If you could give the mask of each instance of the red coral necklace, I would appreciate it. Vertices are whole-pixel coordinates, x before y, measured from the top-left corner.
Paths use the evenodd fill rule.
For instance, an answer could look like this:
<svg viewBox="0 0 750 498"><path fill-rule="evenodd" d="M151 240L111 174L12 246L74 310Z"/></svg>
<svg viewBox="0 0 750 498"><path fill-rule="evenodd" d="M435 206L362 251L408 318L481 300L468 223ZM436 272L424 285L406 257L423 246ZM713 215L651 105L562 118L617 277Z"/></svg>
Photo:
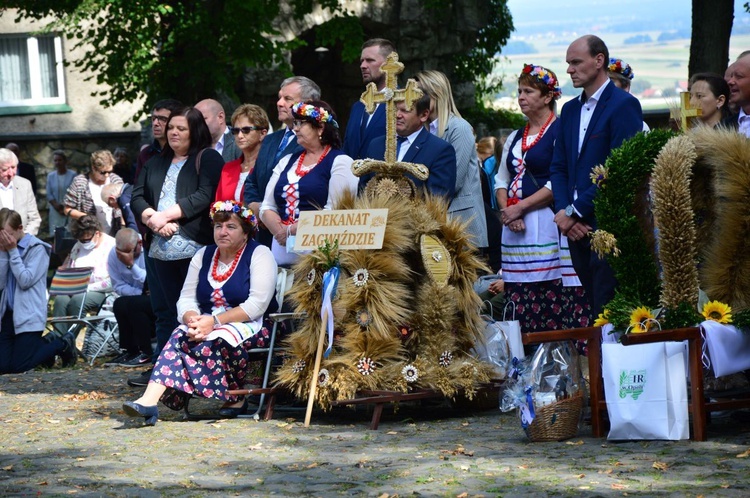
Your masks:
<svg viewBox="0 0 750 498"><path fill-rule="evenodd" d="M541 139L546 129L552 121L554 117L554 113L551 111L546 121L540 129L535 139L529 144L527 144L527 138L529 133L530 127L530 123L527 123L524 129L521 145L522 154L524 154L538 143Z"/></svg>
<svg viewBox="0 0 750 498"><path fill-rule="evenodd" d="M230 278L236 268L242 253L246 245L247 244L243 244L243 246L239 249L235 255L230 267L227 272L220 275L218 272L219 260L220 254L220 250L217 246L217 250L215 252L213 260L213 265L211 273L213 279L218 282L223 282Z"/></svg>
<svg viewBox="0 0 750 498"><path fill-rule="evenodd" d="M298 160L295 171L296 175L302 178L323 161L331 149L331 145L327 145L324 149L315 165L307 166L303 166L303 162L306 156L306 151L303 151Z"/></svg>

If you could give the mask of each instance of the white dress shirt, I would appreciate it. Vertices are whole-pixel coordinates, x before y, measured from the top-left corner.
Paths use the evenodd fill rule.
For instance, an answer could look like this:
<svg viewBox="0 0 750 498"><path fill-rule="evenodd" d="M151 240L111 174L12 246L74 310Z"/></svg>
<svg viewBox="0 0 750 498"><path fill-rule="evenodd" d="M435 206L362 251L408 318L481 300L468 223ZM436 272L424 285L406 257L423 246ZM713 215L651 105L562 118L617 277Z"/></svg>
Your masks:
<svg viewBox="0 0 750 498"><path fill-rule="evenodd" d="M579 154L583 144L584 138L597 104L601 97L601 95L606 87L612 82L608 79L592 96L588 97L586 101L583 101L583 93L581 96L582 105L581 110L579 134L578 150Z"/></svg>
<svg viewBox="0 0 750 498"><path fill-rule="evenodd" d="M422 129L421 126L418 130L408 136L401 145L400 149L398 150L397 161L401 162L406 153L414 142L419 134L421 133Z"/></svg>

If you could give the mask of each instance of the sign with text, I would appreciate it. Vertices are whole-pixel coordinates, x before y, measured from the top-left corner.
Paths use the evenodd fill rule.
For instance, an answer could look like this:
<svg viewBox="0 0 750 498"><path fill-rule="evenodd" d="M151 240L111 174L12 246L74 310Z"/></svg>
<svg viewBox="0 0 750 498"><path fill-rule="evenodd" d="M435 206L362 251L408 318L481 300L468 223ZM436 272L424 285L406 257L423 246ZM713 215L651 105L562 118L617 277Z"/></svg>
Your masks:
<svg viewBox="0 0 750 498"><path fill-rule="evenodd" d="M337 240L340 249L378 249L382 248L388 213L388 209L370 209L368 210L336 210L302 211L299 216L294 248L295 251L304 251L313 250L324 244L327 239L332 244Z"/></svg>

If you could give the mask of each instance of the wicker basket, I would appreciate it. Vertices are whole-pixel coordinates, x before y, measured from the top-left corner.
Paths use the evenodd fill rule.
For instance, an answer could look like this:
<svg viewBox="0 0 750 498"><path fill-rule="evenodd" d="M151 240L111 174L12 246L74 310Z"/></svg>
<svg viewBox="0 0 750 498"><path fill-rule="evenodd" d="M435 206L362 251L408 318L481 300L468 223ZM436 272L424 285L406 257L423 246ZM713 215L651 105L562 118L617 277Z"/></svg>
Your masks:
<svg viewBox="0 0 750 498"><path fill-rule="evenodd" d="M535 442L552 441L560 441L574 437L577 433L583 402L583 393L580 391L569 398L557 401L548 405L543 406L535 410L535 417L530 426L525 429L525 431L530 440Z"/></svg>

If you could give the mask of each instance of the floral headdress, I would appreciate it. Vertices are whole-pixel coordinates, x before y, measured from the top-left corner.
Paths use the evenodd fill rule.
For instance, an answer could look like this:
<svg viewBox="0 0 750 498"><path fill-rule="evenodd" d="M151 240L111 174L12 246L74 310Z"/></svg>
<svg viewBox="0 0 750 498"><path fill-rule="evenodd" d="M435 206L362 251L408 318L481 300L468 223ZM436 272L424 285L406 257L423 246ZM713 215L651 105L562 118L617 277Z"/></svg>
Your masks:
<svg viewBox="0 0 750 498"><path fill-rule="evenodd" d="M257 228L257 219L250 207L244 206L240 203L233 200L228 200L224 201L218 201L212 204L210 210L210 217L212 221L217 212L233 213L253 226L253 228Z"/></svg>
<svg viewBox="0 0 750 498"><path fill-rule="evenodd" d="M304 102L298 102L292 106L292 111L294 115L301 117L310 119L315 121L319 124L323 124L329 122L338 129L338 124L329 111L322 107L318 107Z"/></svg>
<svg viewBox="0 0 750 498"><path fill-rule="evenodd" d="M630 65L626 63L620 59L614 58L610 58L608 68L609 72L617 73L621 75L630 80L634 79L634 74Z"/></svg>
<svg viewBox="0 0 750 498"><path fill-rule="evenodd" d="M552 93L555 100L561 97L561 90L559 86L559 82L555 74L551 71L541 66L537 66L528 64L524 64L522 74L527 74L536 78L540 82L547 86Z"/></svg>

